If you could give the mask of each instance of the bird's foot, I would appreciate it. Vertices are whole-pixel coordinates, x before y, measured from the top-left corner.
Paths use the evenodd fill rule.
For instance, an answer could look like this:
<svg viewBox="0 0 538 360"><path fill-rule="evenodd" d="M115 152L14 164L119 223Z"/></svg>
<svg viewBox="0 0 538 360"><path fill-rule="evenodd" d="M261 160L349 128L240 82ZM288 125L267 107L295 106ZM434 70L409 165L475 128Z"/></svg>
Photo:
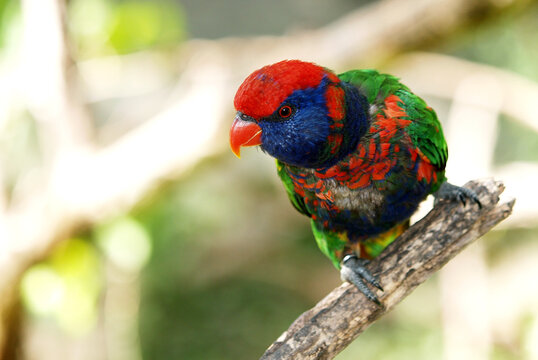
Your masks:
<svg viewBox="0 0 538 360"><path fill-rule="evenodd" d="M378 298L366 284L366 282L383 291L383 289L376 278L364 267L370 262L365 259L359 259L355 254L349 254L343 257L340 273L342 281L346 281L355 285L358 289L361 292L369 299L378 305L382 305Z"/></svg>
<svg viewBox="0 0 538 360"><path fill-rule="evenodd" d="M468 200L477 204L479 208L482 208L482 205L475 191L464 187L460 187L449 183L445 181L434 195L435 197L435 205L438 201L447 200L451 201L456 200L460 201L465 206Z"/></svg>

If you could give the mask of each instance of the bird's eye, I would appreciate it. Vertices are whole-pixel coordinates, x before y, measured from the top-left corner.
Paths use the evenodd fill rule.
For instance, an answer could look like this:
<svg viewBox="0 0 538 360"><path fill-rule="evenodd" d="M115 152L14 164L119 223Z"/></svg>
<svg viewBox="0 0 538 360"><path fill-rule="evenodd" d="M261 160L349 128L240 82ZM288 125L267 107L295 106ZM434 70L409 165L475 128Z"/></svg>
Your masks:
<svg viewBox="0 0 538 360"><path fill-rule="evenodd" d="M288 118L292 114L293 110L292 110L291 106L287 105L281 106L278 112L280 117L284 118Z"/></svg>

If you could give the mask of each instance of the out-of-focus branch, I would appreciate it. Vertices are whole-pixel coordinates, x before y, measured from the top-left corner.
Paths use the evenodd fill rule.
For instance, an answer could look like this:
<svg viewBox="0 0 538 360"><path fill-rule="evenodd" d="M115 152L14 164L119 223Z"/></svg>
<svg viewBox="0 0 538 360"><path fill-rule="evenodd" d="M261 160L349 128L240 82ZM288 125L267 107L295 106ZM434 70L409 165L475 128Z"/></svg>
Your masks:
<svg viewBox="0 0 538 360"><path fill-rule="evenodd" d="M487 79L488 83L493 85L501 91L501 103L493 102L488 103L482 102L482 106L491 108L504 114L538 132L538 114L535 109L536 99L538 99L538 84L519 75L494 67L440 54L424 53L417 52L402 56L390 66L390 71L398 75L410 88L419 93L444 98L451 99L463 80L471 78L478 78ZM472 97L469 101L473 101Z"/></svg>
<svg viewBox="0 0 538 360"><path fill-rule="evenodd" d="M184 49L183 56L196 55L218 50L219 54L235 61L229 65L238 67L238 73L249 73L251 67L261 66L284 58L295 58L314 61L329 67L339 68L347 65L360 63L375 64L407 49L420 47L443 38L467 25L475 24L477 20L490 17L516 6L522 7L530 1L526 0L507 2L488 0L467 1L462 0L385 0L362 7L333 23L316 30L298 33L283 37L260 37L249 39L232 39L216 42L191 42Z"/></svg>
<svg viewBox="0 0 538 360"><path fill-rule="evenodd" d="M538 192L535 191L536 185L536 179L538 179L538 164L527 162L514 162L509 164L501 166L492 173L496 176L503 179L508 189L507 194L518 199L518 205L514 214L514 220L511 216L505 223L501 224L501 228L508 227L524 227L535 226L538 222L538 210L536 204L538 204Z"/></svg>
<svg viewBox="0 0 538 360"><path fill-rule="evenodd" d="M491 180L472 181L467 185L478 193L483 207L465 206L455 202L441 202L423 219L415 224L392 244L377 258L369 266L369 270L378 277L385 291L379 295L383 306L379 307L360 294L354 286L346 283L335 289L314 307L301 315L280 338L275 341L260 359L331 359L341 351L363 331L381 316L391 309L413 290L467 246L498 223L510 215L514 202L499 203L499 195L504 189L502 183Z"/></svg>
<svg viewBox="0 0 538 360"><path fill-rule="evenodd" d="M23 63L21 71L24 83L23 87L26 103L38 123L42 150L51 152L46 160L53 161L54 157L69 149L81 147L89 141L91 129L91 119L84 106L79 93L76 74L73 70L73 61L67 28L65 0L22 0L22 11L24 23L23 44Z"/></svg>
<svg viewBox="0 0 538 360"><path fill-rule="evenodd" d="M0 358L14 359L17 349L20 321L14 315L17 310L18 297L17 282L24 270L42 254L41 247L50 248L51 243L50 239L61 238L63 229L54 227L54 212L48 220L49 211L54 211L48 198L50 179L54 177L57 162L88 146L90 137L91 119L78 95L79 87L72 71L73 64L67 30L65 0L24 0L21 7L23 20L22 61L17 70L18 78L11 76L14 88L20 91L24 102L36 122L42 162L41 176L30 176L21 173L8 202L4 195L4 180L0 179L0 266L3 275L0 284ZM69 214L57 214L68 222L66 227L69 228ZM0 165L0 178L4 175Z"/></svg>

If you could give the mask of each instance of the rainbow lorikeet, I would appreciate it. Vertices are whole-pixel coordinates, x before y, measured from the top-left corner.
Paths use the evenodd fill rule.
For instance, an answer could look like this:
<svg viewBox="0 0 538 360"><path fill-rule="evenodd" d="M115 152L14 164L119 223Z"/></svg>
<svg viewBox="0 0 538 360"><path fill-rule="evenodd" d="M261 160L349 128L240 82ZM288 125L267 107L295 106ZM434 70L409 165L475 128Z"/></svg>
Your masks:
<svg viewBox="0 0 538 360"><path fill-rule="evenodd" d="M230 142L233 152L239 157L241 146L260 145L261 149L277 159L277 170L293 206L301 213L310 217L313 233L320 249L340 271L343 280L353 283L369 298L379 304L378 298L366 284L370 284L382 290L380 284L365 268L368 259L374 258L409 226L409 218L417 209L419 203L432 193L438 199L457 199L465 203L467 198L480 205L475 193L468 189L449 184L446 180L444 171L448 153L441 125L434 111L419 97L413 93L395 77L372 70L353 70L337 75L328 69L315 64L296 60L286 60L262 68L249 75L240 86L235 96L234 103L237 113L230 132Z"/></svg>

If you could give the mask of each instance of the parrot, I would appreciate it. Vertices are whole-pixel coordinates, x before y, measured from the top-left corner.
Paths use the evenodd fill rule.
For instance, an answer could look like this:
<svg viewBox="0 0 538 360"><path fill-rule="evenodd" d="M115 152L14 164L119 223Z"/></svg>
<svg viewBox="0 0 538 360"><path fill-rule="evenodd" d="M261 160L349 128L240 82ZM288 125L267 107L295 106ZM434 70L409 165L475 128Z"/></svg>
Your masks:
<svg viewBox="0 0 538 360"><path fill-rule="evenodd" d="M354 284L362 294L377 304L381 304L372 286L383 292L381 284L367 269L368 263L409 227L409 219L424 199L431 194L439 201L457 201L481 204L474 190L447 183L445 173L448 151L441 124L434 110L395 77L372 69L352 70L339 74L314 63L297 60L284 60L255 70L240 85L234 97L235 117L230 129L230 148L240 158L240 147L259 146L263 152L275 158L277 171L292 205L301 213L310 218L313 235L321 252L328 257L339 271L342 280Z"/></svg>

